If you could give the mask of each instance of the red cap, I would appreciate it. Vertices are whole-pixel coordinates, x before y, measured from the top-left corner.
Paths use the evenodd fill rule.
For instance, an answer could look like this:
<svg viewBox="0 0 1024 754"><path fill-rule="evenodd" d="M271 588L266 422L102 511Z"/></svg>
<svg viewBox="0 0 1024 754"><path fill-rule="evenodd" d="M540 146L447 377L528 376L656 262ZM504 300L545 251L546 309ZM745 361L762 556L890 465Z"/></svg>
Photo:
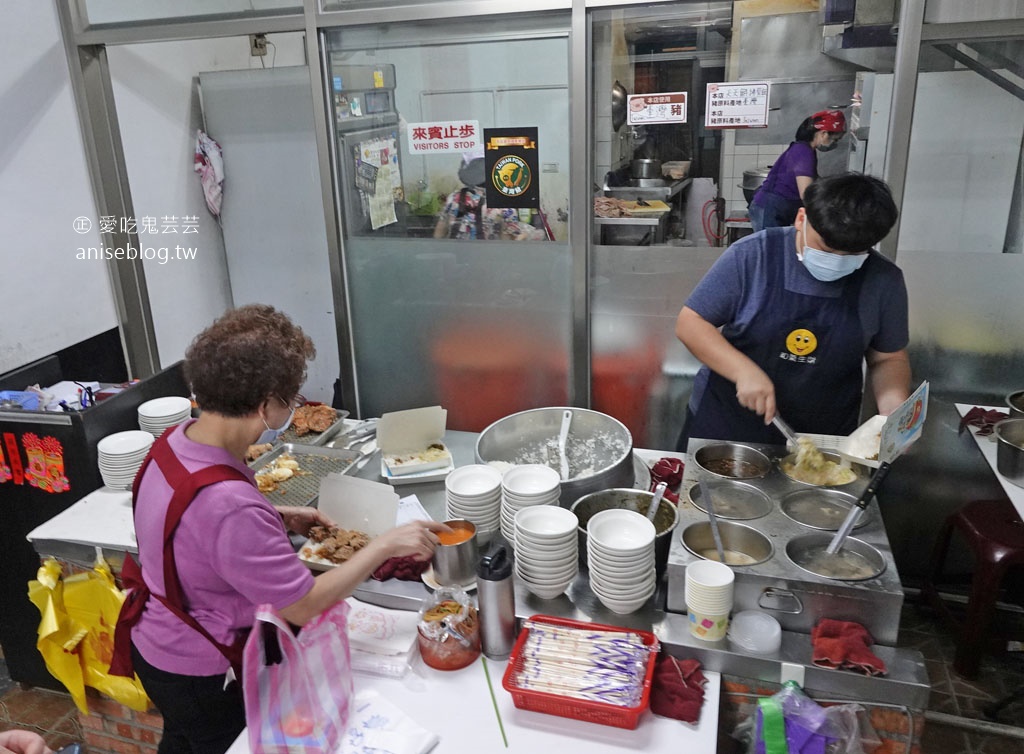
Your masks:
<svg viewBox="0 0 1024 754"><path fill-rule="evenodd" d="M844 114L838 110L824 110L816 113L812 116L812 122L815 129L820 131L835 132L846 132L846 122Z"/></svg>

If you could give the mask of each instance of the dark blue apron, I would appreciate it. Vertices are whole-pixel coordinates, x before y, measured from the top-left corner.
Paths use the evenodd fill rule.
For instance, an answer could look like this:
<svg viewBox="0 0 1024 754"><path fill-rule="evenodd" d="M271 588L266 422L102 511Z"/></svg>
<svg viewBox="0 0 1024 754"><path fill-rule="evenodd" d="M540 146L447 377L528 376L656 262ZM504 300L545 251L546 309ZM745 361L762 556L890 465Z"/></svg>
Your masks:
<svg viewBox="0 0 1024 754"><path fill-rule="evenodd" d="M836 298L786 291L784 260L778 254L778 244L785 244L782 254L796 255L791 234L769 232L765 242L774 246L769 257L777 259L779 264L769 264L770 278L762 313L744 333L730 337L731 344L758 364L774 382L777 411L797 432L821 434L847 435L857 427L863 386L862 369L864 354L863 333L858 311L858 305L865 268L874 261L870 258L860 270L835 283L842 290ZM689 413L679 444L684 450L689 437L775 444L783 442L782 435L761 416L738 404L735 384L712 371L700 404L695 413ZM796 331L806 331L816 338L817 346L808 353L806 333Z"/></svg>

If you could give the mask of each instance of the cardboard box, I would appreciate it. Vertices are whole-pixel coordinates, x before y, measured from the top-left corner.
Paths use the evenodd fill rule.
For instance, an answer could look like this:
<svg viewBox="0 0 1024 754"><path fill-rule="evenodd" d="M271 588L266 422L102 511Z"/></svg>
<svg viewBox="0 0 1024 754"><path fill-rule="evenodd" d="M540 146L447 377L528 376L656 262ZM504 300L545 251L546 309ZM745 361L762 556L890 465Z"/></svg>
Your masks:
<svg viewBox="0 0 1024 754"><path fill-rule="evenodd" d="M453 460L450 451L444 446L443 437L445 432L447 411L438 406L386 413L380 418L377 428L377 441L382 453L382 474L386 477L397 477L453 467Z"/></svg>

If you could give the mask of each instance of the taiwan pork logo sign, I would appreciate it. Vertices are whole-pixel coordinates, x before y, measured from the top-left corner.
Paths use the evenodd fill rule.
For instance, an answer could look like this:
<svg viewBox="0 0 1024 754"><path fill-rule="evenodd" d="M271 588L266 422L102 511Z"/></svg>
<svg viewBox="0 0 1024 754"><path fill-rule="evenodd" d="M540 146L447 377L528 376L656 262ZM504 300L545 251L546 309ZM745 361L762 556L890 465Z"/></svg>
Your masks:
<svg viewBox="0 0 1024 754"><path fill-rule="evenodd" d="M486 187L488 206L494 208L539 208L537 127L530 128L484 129L485 163L488 179Z"/></svg>

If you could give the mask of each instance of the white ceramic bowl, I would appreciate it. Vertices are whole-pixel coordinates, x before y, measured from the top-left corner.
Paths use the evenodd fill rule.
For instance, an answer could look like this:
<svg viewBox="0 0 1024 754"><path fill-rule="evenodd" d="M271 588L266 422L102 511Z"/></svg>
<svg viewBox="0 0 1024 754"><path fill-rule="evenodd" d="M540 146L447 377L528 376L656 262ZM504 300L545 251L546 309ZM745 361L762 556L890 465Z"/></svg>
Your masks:
<svg viewBox="0 0 1024 754"><path fill-rule="evenodd" d="M517 537L521 535L525 535L536 540L553 539L563 540L568 534L575 536L578 520L575 514L566 509L555 506L534 506L517 511L515 520Z"/></svg>
<svg viewBox="0 0 1024 754"><path fill-rule="evenodd" d="M598 546L610 550L616 550L624 553L641 551L648 547L653 548L656 531L654 525L644 516L636 512L622 509L610 509L591 516L587 526L588 542L592 541Z"/></svg>
<svg viewBox="0 0 1024 754"><path fill-rule="evenodd" d="M554 491L556 499L560 488L560 476L558 472L547 466L539 464L517 465L505 473L502 480L502 486L506 493L518 497L528 499L549 496Z"/></svg>
<svg viewBox="0 0 1024 754"><path fill-rule="evenodd" d="M609 609L618 614L627 614L636 611L648 601L655 590L655 586L653 584L649 591L643 594L628 598L621 598L613 596L605 595L595 592L598 597L599 601Z"/></svg>
<svg viewBox="0 0 1024 754"><path fill-rule="evenodd" d="M143 456L155 440L151 433L139 430L130 430L111 434L101 439L97 444L97 452L109 458L116 456L133 456L141 452Z"/></svg>
<svg viewBox="0 0 1024 754"><path fill-rule="evenodd" d="M497 490L499 495L502 481L502 473L489 465L479 464L473 464L457 468L448 474L445 480L445 487L448 492L464 499L475 499L493 496Z"/></svg>
<svg viewBox="0 0 1024 754"><path fill-rule="evenodd" d="M571 583L578 572L578 568L575 563L556 571L533 571L519 563L516 568L516 572L523 578L535 584L551 586L554 585Z"/></svg>

